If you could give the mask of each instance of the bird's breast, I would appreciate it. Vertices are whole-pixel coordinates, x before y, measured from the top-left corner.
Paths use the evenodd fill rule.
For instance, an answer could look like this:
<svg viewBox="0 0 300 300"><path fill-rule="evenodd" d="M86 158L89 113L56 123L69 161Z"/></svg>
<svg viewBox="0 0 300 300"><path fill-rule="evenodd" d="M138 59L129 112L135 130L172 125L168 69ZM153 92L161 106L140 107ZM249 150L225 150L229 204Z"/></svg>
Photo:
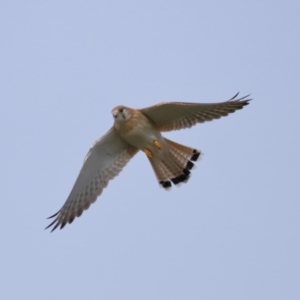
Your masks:
<svg viewBox="0 0 300 300"><path fill-rule="evenodd" d="M143 150L146 148L156 153L157 149L154 145L154 141L157 141L164 146L165 142L161 134L154 126L150 120L144 115L140 116L138 114L138 117L132 118L125 123L120 126L118 132L121 138L138 149Z"/></svg>

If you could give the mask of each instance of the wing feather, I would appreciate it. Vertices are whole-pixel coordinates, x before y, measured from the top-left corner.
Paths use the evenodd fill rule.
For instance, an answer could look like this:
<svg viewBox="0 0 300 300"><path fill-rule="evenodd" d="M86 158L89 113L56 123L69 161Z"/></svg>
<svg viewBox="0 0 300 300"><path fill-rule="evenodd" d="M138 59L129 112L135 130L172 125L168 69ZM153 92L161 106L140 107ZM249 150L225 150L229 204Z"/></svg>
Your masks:
<svg viewBox="0 0 300 300"><path fill-rule="evenodd" d="M236 95L226 102L212 103L197 103L167 102L158 104L154 106L148 107L141 110L156 126L159 131L168 131L177 130L190 127L197 124L220 118L243 108L244 106L249 104L250 99L247 98L251 95L248 95L237 99L238 93Z"/></svg>
<svg viewBox="0 0 300 300"><path fill-rule="evenodd" d="M56 229L59 225L61 230L67 223L71 223L75 217L79 217L83 211L88 209L91 204L95 202L98 196L102 193L103 189L107 186L109 181L119 174L122 169L133 156L137 153L138 149L130 145L118 136L113 127L104 135L104 136L96 141L91 147L85 159L76 181L66 202L58 212L49 218L56 217L51 224L46 227L46 229L53 226L52 231Z"/></svg>

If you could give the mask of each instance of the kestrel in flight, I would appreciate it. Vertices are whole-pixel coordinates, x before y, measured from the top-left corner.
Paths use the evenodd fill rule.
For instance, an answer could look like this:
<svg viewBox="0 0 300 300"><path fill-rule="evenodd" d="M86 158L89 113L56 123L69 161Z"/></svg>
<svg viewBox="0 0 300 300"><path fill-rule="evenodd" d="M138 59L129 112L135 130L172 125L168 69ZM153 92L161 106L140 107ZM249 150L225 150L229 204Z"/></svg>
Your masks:
<svg viewBox="0 0 300 300"><path fill-rule="evenodd" d="M54 221L46 228L53 226L52 231L58 227L63 228L66 224L70 223L92 204L102 192L110 180L117 176L130 159L140 150L145 153L153 169L159 183L164 189L169 189L173 184L177 185L188 180L195 161L201 156L201 151L174 142L163 137L161 132L188 128L196 124L226 116L240 109L249 104L249 95L237 99L238 93L232 98L225 102L204 104L200 103L167 102L141 109L134 109L123 106L118 106L113 109L114 125L104 136L94 142L86 156L81 170L68 198L60 210L50 218L55 217Z"/></svg>

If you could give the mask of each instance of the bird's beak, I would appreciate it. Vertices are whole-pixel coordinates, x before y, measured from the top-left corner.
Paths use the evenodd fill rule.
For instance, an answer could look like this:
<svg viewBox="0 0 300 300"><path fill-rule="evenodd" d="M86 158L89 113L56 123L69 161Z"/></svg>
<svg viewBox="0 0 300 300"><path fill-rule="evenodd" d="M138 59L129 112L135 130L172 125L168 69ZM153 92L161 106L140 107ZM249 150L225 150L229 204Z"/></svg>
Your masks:
<svg viewBox="0 0 300 300"><path fill-rule="evenodd" d="M118 114L118 110L113 110L112 113L113 117L116 118Z"/></svg>

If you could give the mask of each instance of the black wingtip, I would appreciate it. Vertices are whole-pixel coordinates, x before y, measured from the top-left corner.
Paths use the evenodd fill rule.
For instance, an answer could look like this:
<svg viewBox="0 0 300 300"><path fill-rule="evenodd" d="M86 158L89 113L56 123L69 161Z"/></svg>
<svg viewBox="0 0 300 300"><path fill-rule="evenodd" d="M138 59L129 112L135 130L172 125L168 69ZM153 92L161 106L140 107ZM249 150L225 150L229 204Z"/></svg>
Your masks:
<svg viewBox="0 0 300 300"><path fill-rule="evenodd" d="M64 228L67 223L67 221L65 221L61 224L60 229L60 230Z"/></svg>
<svg viewBox="0 0 300 300"><path fill-rule="evenodd" d="M58 212L51 216L46 219L50 219L57 216L58 215L60 211L58 211Z"/></svg>
<svg viewBox="0 0 300 300"><path fill-rule="evenodd" d="M58 219L57 216L59 215L60 211L58 211L58 212L47 218L48 219L50 219L56 217L45 229L45 230L49 228L54 225L56 225L52 228L51 232L53 232L59 225Z"/></svg>
<svg viewBox="0 0 300 300"><path fill-rule="evenodd" d="M240 92L238 92L230 99L229 100L229 101L233 100L238 96Z"/></svg>
<svg viewBox="0 0 300 300"><path fill-rule="evenodd" d="M68 222L66 221L65 221L62 223L60 223L56 218L54 221L45 228L45 230L54 225L54 224L56 225L52 228L51 233L57 228L59 227L60 230L63 229Z"/></svg>
<svg viewBox="0 0 300 300"><path fill-rule="evenodd" d="M49 228L57 222L57 220L55 220L49 224L45 229L45 230ZM56 226L50 231L52 232L56 227Z"/></svg>
<svg viewBox="0 0 300 300"><path fill-rule="evenodd" d="M55 223L57 224L52 228L51 233L59 226L59 223Z"/></svg>
<svg viewBox="0 0 300 300"><path fill-rule="evenodd" d="M237 99L237 95L238 96L240 92L237 93L230 99L227 101L244 101L244 105L248 105L249 104L248 102L252 100L254 99L249 98L251 99L246 99L252 95L250 94L249 94L240 98Z"/></svg>

